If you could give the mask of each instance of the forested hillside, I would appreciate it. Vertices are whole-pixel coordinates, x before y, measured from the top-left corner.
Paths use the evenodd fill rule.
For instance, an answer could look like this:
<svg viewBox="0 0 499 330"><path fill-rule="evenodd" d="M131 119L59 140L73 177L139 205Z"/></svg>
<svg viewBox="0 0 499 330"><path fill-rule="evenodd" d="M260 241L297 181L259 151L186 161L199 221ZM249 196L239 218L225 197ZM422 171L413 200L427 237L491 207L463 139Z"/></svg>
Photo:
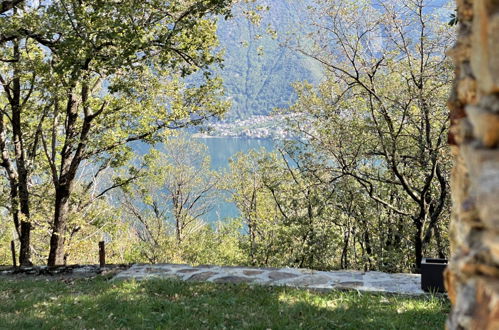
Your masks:
<svg viewBox="0 0 499 330"><path fill-rule="evenodd" d="M261 13L261 20L260 24L255 25L242 14L242 10L236 9L232 20L220 20L218 34L221 45L225 50L224 67L220 71L226 89L226 93L232 101L232 108L226 116L230 119L243 119L253 115L267 115L274 108L288 107L296 98L291 83L305 80L317 83L321 75L321 69L317 63L297 53L285 46L295 39L294 33L304 34L302 23L307 15L306 7L311 1L283 0L268 1L269 10ZM277 34L271 33L276 30Z"/></svg>

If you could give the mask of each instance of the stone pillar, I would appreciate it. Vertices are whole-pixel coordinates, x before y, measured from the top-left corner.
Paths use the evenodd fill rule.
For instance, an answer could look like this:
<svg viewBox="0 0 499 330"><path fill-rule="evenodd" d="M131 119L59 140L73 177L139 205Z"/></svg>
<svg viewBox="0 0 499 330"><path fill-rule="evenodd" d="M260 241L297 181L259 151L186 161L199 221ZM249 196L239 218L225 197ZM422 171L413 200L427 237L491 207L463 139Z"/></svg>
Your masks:
<svg viewBox="0 0 499 330"><path fill-rule="evenodd" d="M456 70L456 78L452 94L449 100L449 106L451 113L451 127L449 139L455 161L451 182L453 209L452 221L450 231L452 256L445 276L446 284L453 307L447 322L447 329L499 329L499 0L457 0L459 23L459 33L456 45L448 54L454 59Z"/></svg>

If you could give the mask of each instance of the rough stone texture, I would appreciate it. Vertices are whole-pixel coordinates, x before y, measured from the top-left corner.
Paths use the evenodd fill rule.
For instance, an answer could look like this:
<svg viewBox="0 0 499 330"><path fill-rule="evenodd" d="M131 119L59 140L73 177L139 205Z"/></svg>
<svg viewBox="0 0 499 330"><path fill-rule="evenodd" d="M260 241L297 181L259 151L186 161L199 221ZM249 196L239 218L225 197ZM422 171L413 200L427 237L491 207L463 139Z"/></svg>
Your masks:
<svg viewBox="0 0 499 330"><path fill-rule="evenodd" d="M344 289L374 292L383 292L414 295L420 295L425 293L421 290L420 274L390 274L379 272L337 271L330 272L288 268L280 269L275 268L269 269L263 268L257 269L245 267L233 267L203 266L191 267L184 265L133 265L131 268L116 275L113 279L128 279L145 280L155 278L175 278L187 281L205 281L217 283L244 283L279 286L286 286L319 290Z"/></svg>
<svg viewBox="0 0 499 330"><path fill-rule="evenodd" d="M497 10L498 4L496 0L475 0L473 8L474 14L472 22L472 37L471 64L474 75L479 78L477 81L478 88L480 93L489 94L495 92L499 92L499 33L499 11Z"/></svg>
<svg viewBox="0 0 499 330"><path fill-rule="evenodd" d="M333 280L337 282L339 282L349 280L362 280L365 273L361 272L351 271L337 271L339 272L334 272L333 276ZM376 274L381 276L385 273L378 272L371 272L371 274Z"/></svg>
<svg viewBox="0 0 499 330"><path fill-rule="evenodd" d="M357 288L363 286L363 282L348 281L346 282L340 282L339 284L335 285L335 287L348 288Z"/></svg>
<svg viewBox="0 0 499 330"><path fill-rule="evenodd" d="M331 280L331 276L328 276L319 274L317 275L311 275L303 277L289 281L289 285L300 287L308 287L318 285L323 285L327 284L332 281Z"/></svg>
<svg viewBox="0 0 499 330"><path fill-rule="evenodd" d="M475 303L473 307L472 315L471 328L476 329L488 329L492 330L499 329L499 304L495 300L499 291L499 280L491 280L487 278L478 278L476 282L476 290Z"/></svg>
<svg viewBox="0 0 499 330"><path fill-rule="evenodd" d="M153 273L157 272L158 273L166 273L170 271L170 269L166 268L156 268L150 267L152 268L148 268L148 272Z"/></svg>
<svg viewBox="0 0 499 330"><path fill-rule="evenodd" d="M209 272L204 272L195 274L188 278L188 281L205 281L217 274L218 273L214 272L208 271Z"/></svg>
<svg viewBox="0 0 499 330"><path fill-rule="evenodd" d="M448 54L453 57L456 66L454 88L448 103L450 111L451 125L449 140L455 160L451 178L453 210L450 232L452 257L445 275L446 286L453 308L447 322L447 329L499 329L499 0L457 0L459 23L458 39L455 46Z"/></svg>
<svg viewBox="0 0 499 330"><path fill-rule="evenodd" d="M181 273L183 274L187 273L191 273L199 271L199 269L193 268L191 269L182 269L177 271L177 273Z"/></svg>
<svg viewBox="0 0 499 330"><path fill-rule="evenodd" d="M274 271L270 273L269 272L268 277L272 280L277 280L275 281L282 280L297 277L298 275L290 273L284 272Z"/></svg>
<svg viewBox="0 0 499 330"><path fill-rule="evenodd" d="M247 276L259 275L263 273L263 271L253 270L247 270L243 271L243 274Z"/></svg>
<svg viewBox="0 0 499 330"><path fill-rule="evenodd" d="M250 283L254 281L254 279L253 278L237 276L225 276L223 277L217 278L213 280L213 282L218 283L230 283L234 284L245 283Z"/></svg>

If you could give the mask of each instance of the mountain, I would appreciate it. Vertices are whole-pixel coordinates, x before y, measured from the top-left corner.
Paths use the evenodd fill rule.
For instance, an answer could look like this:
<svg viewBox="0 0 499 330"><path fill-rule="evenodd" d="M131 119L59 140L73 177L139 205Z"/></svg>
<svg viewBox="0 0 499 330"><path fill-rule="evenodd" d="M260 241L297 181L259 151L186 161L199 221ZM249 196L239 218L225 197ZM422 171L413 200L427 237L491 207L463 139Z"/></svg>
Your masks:
<svg viewBox="0 0 499 330"><path fill-rule="evenodd" d="M258 25L251 23L246 17L236 10L234 19L220 20L218 34L221 45L225 50L224 67L218 72L224 80L227 96L232 100L232 107L227 116L227 120L245 119L254 115L267 115L275 108L288 107L295 99L295 94L291 84L296 81L302 81L317 82L321 77L321 70L317 63L282 45L294 39L293 33L304 33L300 23L304 18L308 1L288 0L271 0L269 4L269 11L262 14L262 22ZM269 28L277 31L277 39L267 32Z"/></svg>

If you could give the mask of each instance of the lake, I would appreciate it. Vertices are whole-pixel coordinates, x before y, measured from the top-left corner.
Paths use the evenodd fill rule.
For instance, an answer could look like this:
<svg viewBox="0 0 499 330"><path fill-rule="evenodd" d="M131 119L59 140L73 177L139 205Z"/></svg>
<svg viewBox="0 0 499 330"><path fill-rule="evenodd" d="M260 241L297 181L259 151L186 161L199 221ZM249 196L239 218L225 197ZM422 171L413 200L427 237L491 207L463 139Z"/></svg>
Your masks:
<svg viewBox="0 0 499 330"><path fill-rule="evenodd" d="M211 168L214 170L229 170L229 159L240 152L245 153L252 149L258 150L264 148L269 151L273 150L275 147L275 141L268 139L234 138L195 138L195 141L200 142L206 145L211 159ZM240 213L234 204L221 200L215 205L213 210L205 217L206 221L211 223L228 218L233 218L238 217Z"/></svg>
<svg viewBox="0 0 499 330"><path fill-rule="evenodd" d="M212 137L208 138L191 138L207 146L208 152L211 159L211 170L223 171L229 169L229 160L239 152L245 153L252 149L260 150L262 147L269 151L274 149L276 143L270 139L264 139L224 137ZM204 220L211 223L228 218L233 218L238 217L240 213L234 204L221 199L215 206L213 210L204 217ZM142 155L146 154L149 150L150 146L142 142L136 142L131 145L136 153Z"/></svg>
<svg viewBox="0 0 499 330"><path fill-rule="evenodd" d="M275 141L268 139L235 138L194 138L195 141L200 142L207 146L209 154L211 158L211 167L215 170L229 169L229 159L240 152L245 153L252 149L258 150L264 148L268 151L275 149Z"/></svg>

